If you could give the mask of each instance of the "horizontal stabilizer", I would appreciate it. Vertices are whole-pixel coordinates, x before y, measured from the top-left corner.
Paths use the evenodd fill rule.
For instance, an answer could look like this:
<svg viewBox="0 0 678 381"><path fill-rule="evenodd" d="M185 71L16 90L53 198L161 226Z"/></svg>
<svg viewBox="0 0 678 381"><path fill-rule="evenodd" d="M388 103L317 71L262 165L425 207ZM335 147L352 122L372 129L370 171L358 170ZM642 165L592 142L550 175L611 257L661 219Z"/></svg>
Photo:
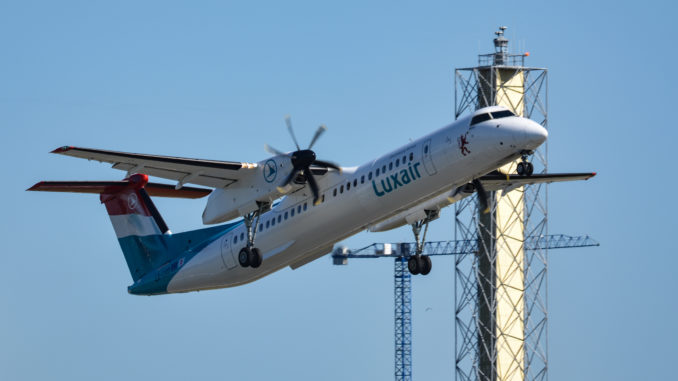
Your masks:
<svg viewBox="0 0 678 381"><path fill-rule="evenodd" d="M77 193L89 193L93 194L112 193L129 185L129 181L43 181L36 184L27 190L32 191L64 192ZM191 187L185 186L176 190L174 185L155 183L147 183L144 188L150 196L197 199L211 194L211 189Z"/></svg>

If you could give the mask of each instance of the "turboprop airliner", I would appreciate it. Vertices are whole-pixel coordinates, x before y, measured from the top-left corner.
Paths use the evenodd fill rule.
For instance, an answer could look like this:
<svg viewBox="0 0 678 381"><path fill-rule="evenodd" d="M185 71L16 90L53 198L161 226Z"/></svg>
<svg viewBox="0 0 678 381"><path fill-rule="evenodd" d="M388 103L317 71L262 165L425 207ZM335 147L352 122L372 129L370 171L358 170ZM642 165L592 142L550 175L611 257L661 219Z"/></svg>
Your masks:
<svg viewBox="0 0 678 381"><path fill-rule="evenodd" d="M523 185L588 179L596 173L536 174L528 158L547 138L547 130L532 120L516 116L506 108L495 106L481 109L429 134L356 167L341 167L333 163L317 159L312 147L327 128L319 127L307 149L300 148L289 119L285 120L297 150L286 153L267 146L273 156L256 163L218 161L131 153L67 146L56 149L52 153L111 163L113 168L128 172L122 181L46 181L37 183L27 190L88 193L98 194L108 213L133 280L127 292L139 295L154 295L233 287L251 282L288 266L296 269L330 252L336 243L361 231L381 232L405 225L412 225L417 245L407 262L411 274L428 274L432 267L431 259L421 253L425 237L420 237L421 228L438 218L440 209L477 192L481 209L488 209L487 191L507 191ZM215 226L179 233L172 233L151 200L151 196L194 198L209 196L202 217L202 223ZM499 168L519 158L515 173L499 173ZM175 184L149 183L149 176L173 180Z"/></svg>

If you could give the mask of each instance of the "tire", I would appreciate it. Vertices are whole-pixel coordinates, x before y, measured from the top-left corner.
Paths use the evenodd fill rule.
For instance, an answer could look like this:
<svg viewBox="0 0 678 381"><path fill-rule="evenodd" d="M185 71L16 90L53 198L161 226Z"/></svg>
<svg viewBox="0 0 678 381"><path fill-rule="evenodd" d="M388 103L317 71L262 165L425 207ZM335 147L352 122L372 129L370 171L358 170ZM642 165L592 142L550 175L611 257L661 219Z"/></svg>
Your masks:
<svg viewBox="0 0 678 381"><path fill-rule="evenodd" d="M422 265L420 273L423 275L428 275L430 272L432 268L432 262L429 256L427 255L423 255L425 256L421 256L421 261Z"/></svg>
<svg viewBox="0 0 678 381"><path fill-rule="evenodd" d="M419 262L420 262L416 257L418 256L411 256L408 260L408 268L409 272L413 275L416 275L420 273L420 267Z"/></svg>
<svg viewBox="0 0 678 381"><path fill-rule="evenodd" d="M534 168L533 164L530 162L528 162L526 166L526 174L527 176L531 176L533 174Z"/></svg>
<svg viewBox="0 0 678 381"><path fill-rule="evenodd" d="M249 263L252 268L258 268L261 264L263 259L259 249L257 248L253 248L250 250L249 257Z"/></svg>
<svg viewBox="0 0 678 381"><path fill-rule="evenodd" d="M518 175L523 176L526 172L525 164L522 162L518 162L516 170Z"/></svg>
<svg viewBox="0 0 678 381"><path fill-rule="evenodd" d="M245 247L240 250L238 257L238 261L239 263L242 267L246 267L250 266L250 259L251 251L246 247Z"/></svg>

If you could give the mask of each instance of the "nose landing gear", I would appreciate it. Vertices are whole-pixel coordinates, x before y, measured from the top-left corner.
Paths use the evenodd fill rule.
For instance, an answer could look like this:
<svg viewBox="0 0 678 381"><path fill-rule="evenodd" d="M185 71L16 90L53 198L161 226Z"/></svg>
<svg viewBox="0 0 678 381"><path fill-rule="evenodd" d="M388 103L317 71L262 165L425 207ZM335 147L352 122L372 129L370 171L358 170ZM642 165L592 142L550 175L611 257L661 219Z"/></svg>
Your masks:
<svg viewBox="0 0 678 381"><path fill-rule="evenodd" d="M528 153L523 153L521 160L522 161L517 164L517 174L521 176L530 176L533 174L534 168L533 163L529 162L527 157Z"/></svg>

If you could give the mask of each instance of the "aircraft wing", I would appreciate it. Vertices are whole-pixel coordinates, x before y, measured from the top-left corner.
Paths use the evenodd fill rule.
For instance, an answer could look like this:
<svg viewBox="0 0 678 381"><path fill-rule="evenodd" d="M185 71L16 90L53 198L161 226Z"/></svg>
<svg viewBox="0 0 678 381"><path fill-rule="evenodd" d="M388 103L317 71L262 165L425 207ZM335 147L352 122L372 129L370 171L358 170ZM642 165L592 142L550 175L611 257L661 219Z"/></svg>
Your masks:
<svg viewBox="0 0 678 381"><path fill-rule="evenodd" d="M582 180L587 180L597 174L595 172L587 173L571 173L537 174L526 176L503 174L497 171L495 171L479 178L486 190L491 191L501 190L508 191L521 186L542 183L547 183Z"/></svg>
<svg viewBox="0 0 678 381"><path fill-rule="evenodd" d="M135 173L143 173L153 176L177 181L181 184L190 183L216 188L224 188L251 174L256 167L254 163L220 161L131 153L67 146L55 149L52 153L99 161L113 164L112 168Z"/></svg>

